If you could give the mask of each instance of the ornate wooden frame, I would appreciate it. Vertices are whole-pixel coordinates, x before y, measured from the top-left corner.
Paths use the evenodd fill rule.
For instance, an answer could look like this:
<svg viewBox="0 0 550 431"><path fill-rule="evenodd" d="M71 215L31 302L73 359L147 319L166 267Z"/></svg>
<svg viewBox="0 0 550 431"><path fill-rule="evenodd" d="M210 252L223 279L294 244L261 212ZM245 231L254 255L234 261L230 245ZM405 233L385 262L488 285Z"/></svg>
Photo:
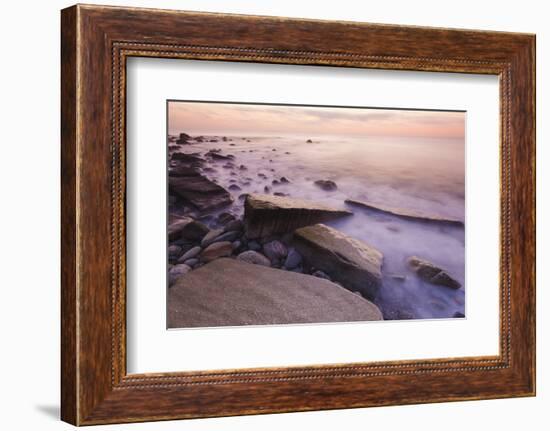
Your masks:
<svg viewBox="0 0 550 431"><path fill-rule="evenodd" d="M374 406L535 395L535 35L382 25L204 13L77 5L62 11L61 43L62 47L62 153L62 383L61 419L77 425ZM320 366L128 375L125 364L125 64L129 56L137 56L272 63L492 74L500 76L501 136L501 182L500 355L492 357L445 358L433 360L345 364Z"/></svg>

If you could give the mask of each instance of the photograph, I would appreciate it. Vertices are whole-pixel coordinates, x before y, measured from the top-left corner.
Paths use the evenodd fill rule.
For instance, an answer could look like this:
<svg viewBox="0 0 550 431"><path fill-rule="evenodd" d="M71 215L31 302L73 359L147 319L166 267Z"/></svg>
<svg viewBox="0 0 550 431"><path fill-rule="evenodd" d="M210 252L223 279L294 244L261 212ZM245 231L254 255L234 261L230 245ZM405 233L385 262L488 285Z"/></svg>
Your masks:
<svg viewBox="0 0 550 431"><path fill-rule="evenodd" d="M465 319L465 134L466 112L461 111L189 101L167 100L167 181L168 185L167 246L167 325L168 329L252 325L270 325L424 319Z"/></svg>

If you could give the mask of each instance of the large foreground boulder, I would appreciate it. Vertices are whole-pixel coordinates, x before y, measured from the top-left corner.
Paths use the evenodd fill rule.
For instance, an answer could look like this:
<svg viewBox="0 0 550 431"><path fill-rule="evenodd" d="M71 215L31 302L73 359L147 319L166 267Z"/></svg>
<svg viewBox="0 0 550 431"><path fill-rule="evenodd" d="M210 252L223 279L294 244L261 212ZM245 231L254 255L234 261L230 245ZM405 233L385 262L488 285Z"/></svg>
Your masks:
<svg viewBox="0 0 550 431"><path fill-rule="evenodd" d="M307 323L336 322L382 320L382 314L376 306L358 295L352 293L334 283L311 276L270 268L233 259L222 258L214 261L179 278L168 291L168 327L172 328Z"/></svg>
<svg viewBox="0 0 550 431"><path fill-rule="evenodd" d="M347 289L360 292L364 296L372 300L376 298L382 279L381 270L383 255L375 248L357 239L352 238L333 228L322 224L304 227L296 230L294 234L294 245L308 264L322 271L330 276L332 280L340 282Z"/></svg>
<svg viewBox="0 0 550 431"><path fill-rule="evenodd" d="M222 187L203 176L199 175L198 176L180 177L169 176L169 192L182 198L195 206L202 211L210 210L226 206L232 204L232 198L229 192Z"/></svg>
<svg viewBox="0 0 550 431"><path fill-rule="evenodd" d="M291 232L297 228L313 224L333 220L345 216L353 215L348 211L330 207L305 200L286 197L268 195L252 194L246 197L244 218L246 234L248 238L256 238L269 236L275 234L282 234Z"/></svg>

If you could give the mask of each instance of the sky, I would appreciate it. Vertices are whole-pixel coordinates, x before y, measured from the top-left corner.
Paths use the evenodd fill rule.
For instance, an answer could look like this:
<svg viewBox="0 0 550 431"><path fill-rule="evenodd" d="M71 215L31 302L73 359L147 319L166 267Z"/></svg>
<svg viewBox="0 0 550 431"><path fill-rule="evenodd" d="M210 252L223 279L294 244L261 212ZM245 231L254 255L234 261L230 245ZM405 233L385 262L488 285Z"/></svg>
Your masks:
<svg viewBox="0 0 550 431"><path fill-rule="evenodd" d="M420 111L387 109L291 106L215 103L169 101L168 106L168 124L169 134L175 135L183 132L193 135L262 136L306 135L313 138L324 135L337 136L374 136L443 138L464 139L465 127L465 113L445 111Z"/></svg>

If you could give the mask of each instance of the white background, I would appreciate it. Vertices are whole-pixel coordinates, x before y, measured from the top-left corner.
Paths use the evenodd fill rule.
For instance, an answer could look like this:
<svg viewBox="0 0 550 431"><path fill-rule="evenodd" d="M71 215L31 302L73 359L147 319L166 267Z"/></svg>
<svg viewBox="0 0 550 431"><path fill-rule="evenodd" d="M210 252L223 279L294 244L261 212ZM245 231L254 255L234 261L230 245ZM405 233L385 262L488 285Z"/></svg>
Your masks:
<svg viewBox="0 0 550 431"><path fill-rule="evenodd" d="M0 427L11 430L28 429L53 430L71 428L57 420L59 405L59 63L59 9L71 3L63 1L4 2L0 19L0 30L2 34L2 64L0 70L2 153L0 160L2 203L0 230L0 268L2 351L0 355L2 411ZM532 398L318 412L101 427L95 429L205 430L356 429L460 430L487 429L510 430L526 429L541 430L548 428L550 395L550 341L549 296L543 287L548 286L550 273L543 263L549 259L550 232L543 220L550 218L550 194L543 192L550 183L550 171L541 169L550 163L550 151L546 145L550 129L545 119L550 117L549 67L550 33L545 2L533 0L484 2L464 0L459 2L411 1L360 2L352 0L329 2L270 0L245 1L227 0L167 1L139 0L112 2L105 0L101 3L126 5L331 19L342 19L387 23L532 32L537 32L538 190L538 340L538 397Z"/></svg>
<svg viewBox="0 0 550 431"><path fill-rule="evenodd" d="M128 141L127 145L128 191L127 239L128 253L128 372L132 373L339 363L473 356L498 355L499 259L499 225L495 222L499 216L499 84L497 76L395 71L363 70L359 69L217 62L143 58L129 60L127 83ZM466 245L466 319L348 323L308 325L277 325L253 327L166 330L166 298L164 289L166 277L166 170L166 102L168 98L178 99L362 106L463 110L467 112L466 129Z"/></svg>

